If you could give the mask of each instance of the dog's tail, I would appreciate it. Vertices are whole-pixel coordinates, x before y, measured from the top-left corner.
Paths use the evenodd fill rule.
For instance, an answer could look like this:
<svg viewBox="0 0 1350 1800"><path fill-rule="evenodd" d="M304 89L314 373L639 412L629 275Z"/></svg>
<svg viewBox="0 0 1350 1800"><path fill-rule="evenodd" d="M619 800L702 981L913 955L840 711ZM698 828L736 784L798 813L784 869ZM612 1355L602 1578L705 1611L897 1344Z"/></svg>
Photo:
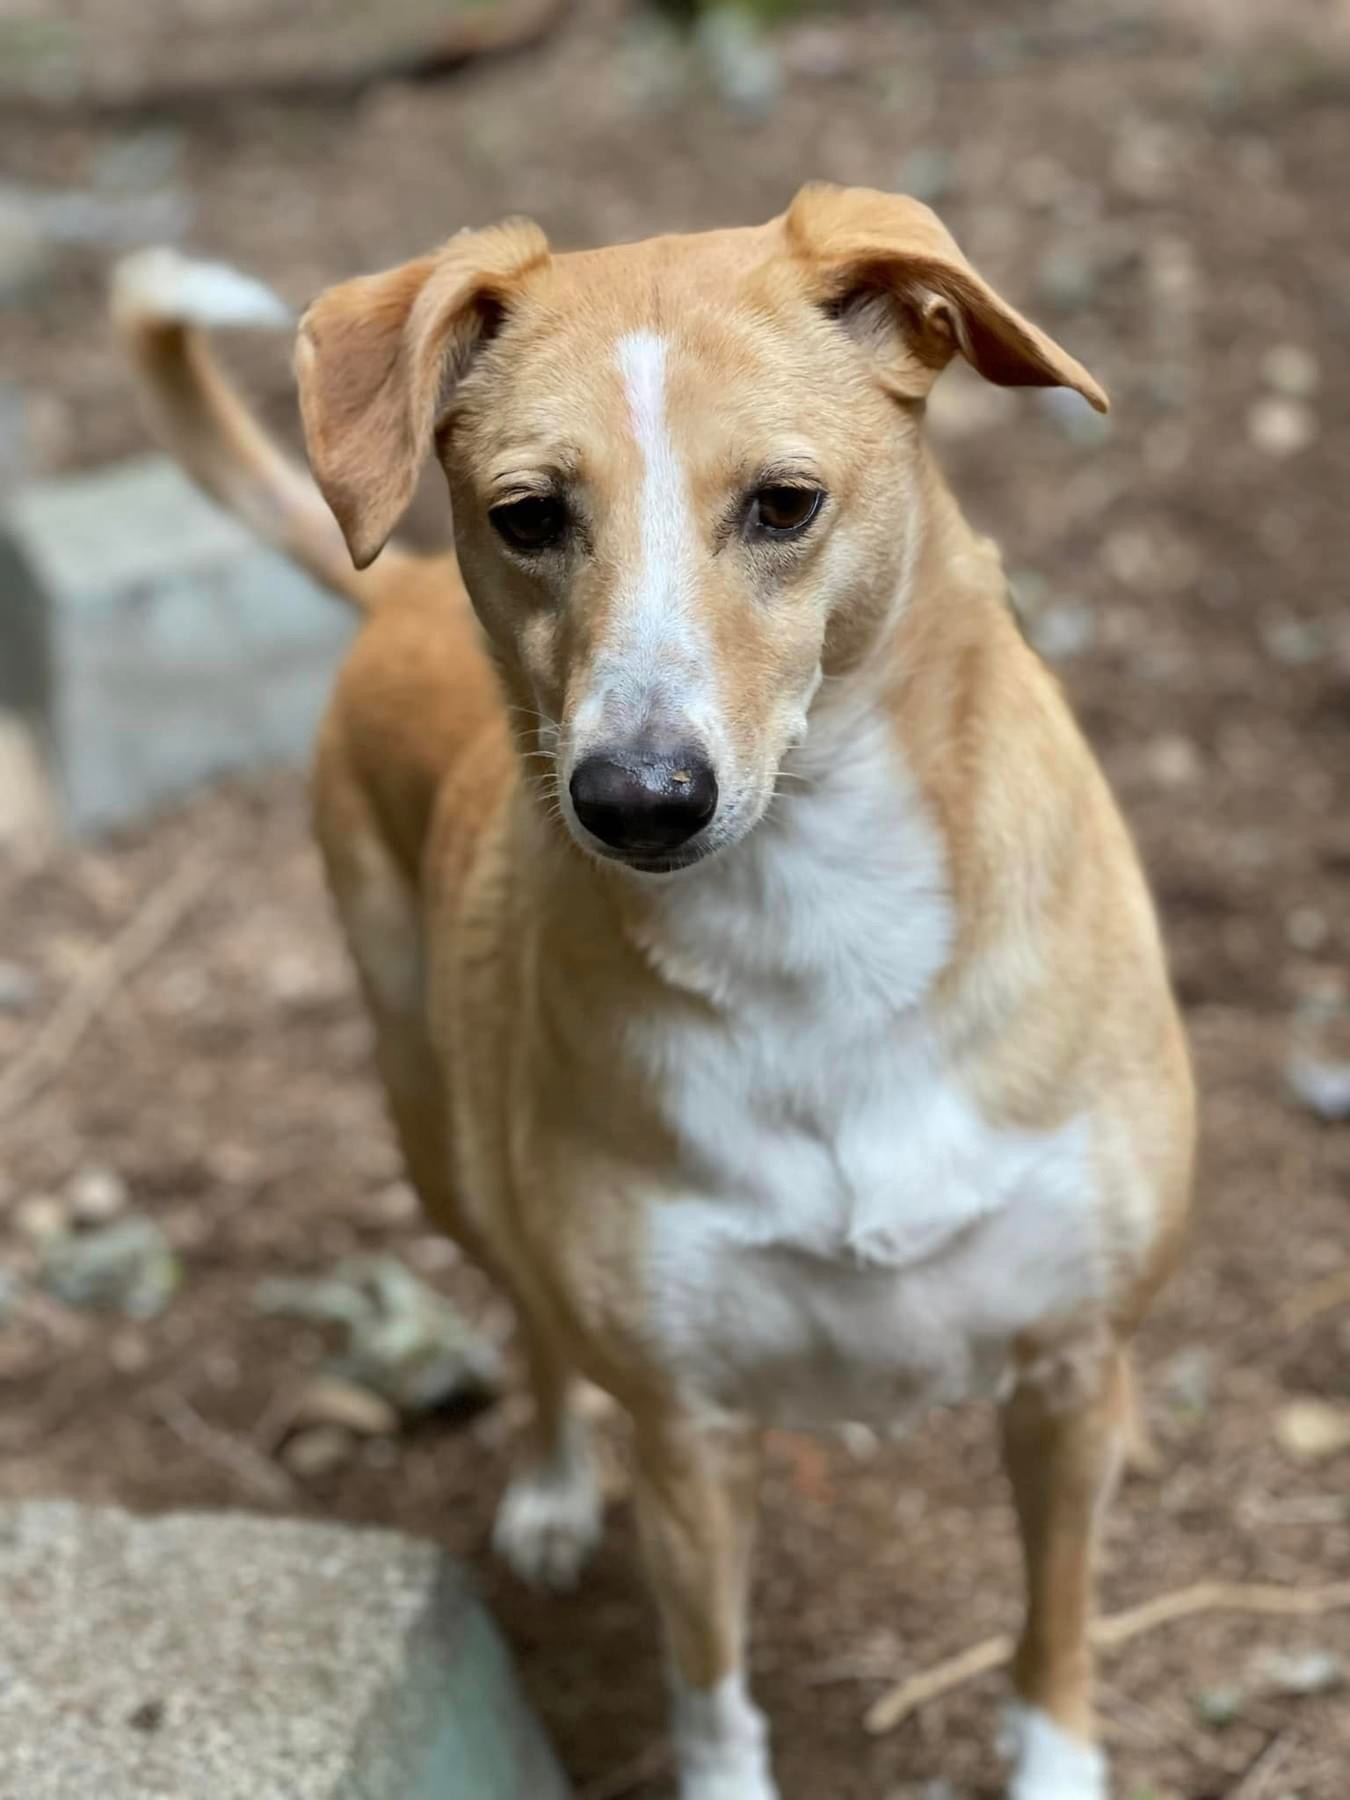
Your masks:
<svg viewBox="0 0 1350 1800"><path fill-rule="evenodd" d="M135 367L148 422L155 436L209 495L323 583L364 611L374 607L405 558L392 547L367 571L355 570L338 527L312 478L274 443L220 372L203 335L211 328L285 328L293 322L287 306L261 283L225 265L190 260L169 249L151 249L125 258L114 271L111 299L113 319Z"/></svg>

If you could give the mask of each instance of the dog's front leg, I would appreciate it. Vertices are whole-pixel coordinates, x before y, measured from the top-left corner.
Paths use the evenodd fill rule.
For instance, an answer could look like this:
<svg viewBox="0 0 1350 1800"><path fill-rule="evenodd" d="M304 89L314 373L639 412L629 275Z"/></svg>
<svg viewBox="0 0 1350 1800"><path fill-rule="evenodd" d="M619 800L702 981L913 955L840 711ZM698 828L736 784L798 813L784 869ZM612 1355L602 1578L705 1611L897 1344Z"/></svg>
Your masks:
<svg viewBox="0 0 1350 1800"><path fill-rule="evenodd" d="M731 1425L702 1426L686 1418L638 1425L636 1502L640 1532L665 1631L673 1695L673 1730L681 1800L778 1800L769 1761L765 1721L747 1694L745 1672L746 1604L759 1475L759 1438L749 1429Z"/></svg>
<svg viewBox="0 0 1350 1800"><path fill-rule="evenodd" d="M1029 1379L1017 1391L1003 1412L1004 1456L1013 1488L1026 1563L1029 1596L1026 1622L1013 1667L1018 1699L1012 1715L1009 1748L1014 1760L1010 1800L1107 1800L1106 1762L1096 1744L1092 1702L1093 1660L1090 1638L1094 1546L1099 1519L1122 1461L1126 1443L1130 1392L1123 1352L1113 1348L1062 1383Z"/></svg>
<svg viewBox="0 0 1350 1800"><path fill-rule="evenodd" d="M590 1446L590 1432L578 1405L578 1381L555 1342L522 1311L520 1316L521 1336L535 1409L529 1445L509 1483L498 1510L493 1533L494 1548L521 1579L532 1585L564 1589L573 1587L603 1528L603 1501Z"/></svg>

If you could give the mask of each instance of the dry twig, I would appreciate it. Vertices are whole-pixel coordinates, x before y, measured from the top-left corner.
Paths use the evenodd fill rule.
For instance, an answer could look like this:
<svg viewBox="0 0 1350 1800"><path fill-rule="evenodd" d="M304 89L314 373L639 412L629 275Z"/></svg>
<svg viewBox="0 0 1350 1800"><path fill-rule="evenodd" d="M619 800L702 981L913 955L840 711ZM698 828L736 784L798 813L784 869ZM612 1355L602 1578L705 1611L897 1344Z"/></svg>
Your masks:
<svg viewBox="0 0 1350 1800"><path fill-rule="evenodd" d="M1097 1621L1092 1632L1096 1647L1109 1650L1159 1626L1204 1613L1230 1611L1269 1616L1308 1617L1350 1606L1349 1581L1306 1590L1265 1584L1206 1582L1159 1596L1132 1609ZM1010 1662L1015 1646L1013 1638L1005 1634L989 1639L893 1687L874 1702L863 1719L867 1732L876 1735L888 1733L925 1703Z"/></svg>
<svg viewBox="0 0 1350 1800"><path fill-rule="evenodd" d="M1344 1268L1302 1289L1287 1301L1283 1309L1284 1322L1289 1330L1297 1330L1325 1312L1343 1304L1350 1304L1350 1268Z"/></svg>
<svg viewBox="0 0 1350 1800"><path fill-rule="evenodd" d="M1277 1734L1269 1740L1248 1768L1238 1784L1230 1793L1229 1800L1258 1800L1259 1796L1268 1790L1272 1778L1285 1758L1288 1746L1283 1734Z"/></svg>
<svg viewBox="0 0 1350 1800"><path fill-rule="evenodd" d="M288 1475L245 1441L237 1439L208 1424L184 1398L173 1394L160 1394L154 1401L156 1413L181 1441L213 1462L231 1471L241 1484L260 1497L275 1504L294 1500L295 1488Z"/></svg>
<svg viewBox="0 0 1350 1800"><path fill-rule="evenodd" d="M92 1024L100 1016L121 985L165 943L215 874L214 862L190 862L149 897L62 998L58 1005L0 1076L0 1118L8 1117L33 1100L57 1071L67 1062Z"/></svg>

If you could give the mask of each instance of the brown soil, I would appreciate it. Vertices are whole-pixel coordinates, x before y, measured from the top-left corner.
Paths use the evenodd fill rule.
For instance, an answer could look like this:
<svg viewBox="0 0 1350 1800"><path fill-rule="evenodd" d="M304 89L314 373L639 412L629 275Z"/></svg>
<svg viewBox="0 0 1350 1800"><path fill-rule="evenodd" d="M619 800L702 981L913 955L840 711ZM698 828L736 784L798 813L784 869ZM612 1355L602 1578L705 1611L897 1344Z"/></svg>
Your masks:
<svg viewBox="0 0 1350 1800"><path fill-rule="evenodd" d="M259 271L297 302L332 277L396 260L464 223L526 208L571 243L764 216L810 174L899 186L915 168L941 169L941 206L975 259L1104 378L1117 404L1109 436L1080 444L1040 401L948 405L944 436L957 485L1045 617L1088 619L1095 635L1063 672L1139 835L1160 899L1204 1088L1205 1150L1190 1256L1144 1331L1143 1361L1161 1471L1129 1482L1107 1530L1102 1587L1111 1611L1206 1576L1313 1585L1350 1574L1350 1455L1301 1466L1279 1450L1272 1421L1293 1396L1350 1399L1350 1305L1291 1325L1288 1304L1350 1261L1350 1128L1321 1125L1286 1095L1281 1072L1292 1007L1350 970L1350 642L1344 599L1350 471L1350 244L1348 76L1321 38L1247 36L1245 8L1138 11L1060 4L984 7L965 0L795 26L785 39L797 67L775 112L748 124L699 91L676 111L643 113L627 82L628 53L614 19L589 9L533 54L429 88L381 88L352 109L217 106L175 125L180 181L195 205L194 245ZM32 1262L14 1208L93 1163L116 1168L181 1249L186 1282L160 1320L133 1326L30 1301L0 1333L0 1495L60 1494L145 1508L265 1504L223 1446L251 1443L276 1396L322 1353L309 1329L257 1317L250 1294L262 1275L315 1270L357 1247L393 1247L497 1329L497 1303L398 1207L397 1167L369 1067L368 1038L322 897L298 781L283 777L205 797L149 830L2 877L3 955L39 978L35 1006L0 1018L0 1059L18 1051L109 936L185 860L217 871L174 937L120 991L70 1063L7 1130L0 1243L16 1269ZM888 1800L941 1776L965 1796L996 1791L991 1679L931 1705L887 1739L864 1736L860 1715L884 1685L1015 1621L1016 1557L988 1416L975 1411L936 1418L904 1444L866 1457L780 1435L770 1457L753 1657L756 1686L774 1718L785 1800ZM624 1504L584 1589L561 1601L524 1594L489 1559L484 1541L521 1411L511 1400L470 1420L435 1422L293 1493L292 1510L425 1532L474 1562L582 1794L659 1794L660 1666ZM1350 1611L1294 1624L1220 1615L1158 1630L1108 1658L1103 1699L1123 1796L1341 1799L1350 1762L1350 1711L1343 1699L1257 1695L1251 1662L1269 1647L1350 1652ZM101 322L98 259L68 250L56 287L0 316L0 352L31 398L39 467L99 460L141 445L125 379ZM0 167L15 181L81 186L133 127L74 118L0 123ZM281 359L253 354L242 366L279 417L290 409ZM220 1437L186 1441L165 1418L165 1398L185 1398ZM1235 1723L1213 1725L1196 1696L1248 1689ZM1312 441L1282 456L1269 447L1282 428Z"/></svg>

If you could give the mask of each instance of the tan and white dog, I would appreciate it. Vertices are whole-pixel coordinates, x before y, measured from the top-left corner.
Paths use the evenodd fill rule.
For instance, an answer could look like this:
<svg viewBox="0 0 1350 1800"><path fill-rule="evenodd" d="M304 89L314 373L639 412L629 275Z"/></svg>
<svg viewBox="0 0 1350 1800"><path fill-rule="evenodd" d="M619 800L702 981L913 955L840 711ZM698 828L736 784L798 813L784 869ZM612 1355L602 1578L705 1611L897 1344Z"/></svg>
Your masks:
<svg viewBox="0 0 1350 1800"><path fill-rule="evenodd" d="M457 236L432 256L326 292L302 319L297 366L314 486L261 435L212 366L196 327L270 318L276 303L239 275L153 252L123 269L115 300L160 433L202 484L368 613L327 715L315 776L318 840L376 1028L379 1064L411 1174L431 1214L491 1269L517 1303L538 1405L532 1452L503 1499L496 1543L522 1574L567 1581L600 1528L573 1370L614 1394L633 1418L641 1531L667 1633L682 1800L771 1800L765 1724L746 1692L744 1604L756 1489L756 1425L865 1421L891 1429L925 1408L994 1395L1025 1548L1030 1602L1015 1669L1013 1794L1021 1800L1090 1800L1107 1792L1093 1725L1088 1627L1094 1527L1118 1463L1128 1407L1127 1339L1173 1258L1186 1205L1193 1141L1193 1092L1152 908L1127 832L1054 681L1017 631L997 554L964 524L922 437L925 395L955 353L995 383L1066 386L1105 406L1087 371L991 291L926 207L879 193L811 186L768 225L561 256L524 220ZM449 479L458 561L383 550L433 449Z"/></svg>

